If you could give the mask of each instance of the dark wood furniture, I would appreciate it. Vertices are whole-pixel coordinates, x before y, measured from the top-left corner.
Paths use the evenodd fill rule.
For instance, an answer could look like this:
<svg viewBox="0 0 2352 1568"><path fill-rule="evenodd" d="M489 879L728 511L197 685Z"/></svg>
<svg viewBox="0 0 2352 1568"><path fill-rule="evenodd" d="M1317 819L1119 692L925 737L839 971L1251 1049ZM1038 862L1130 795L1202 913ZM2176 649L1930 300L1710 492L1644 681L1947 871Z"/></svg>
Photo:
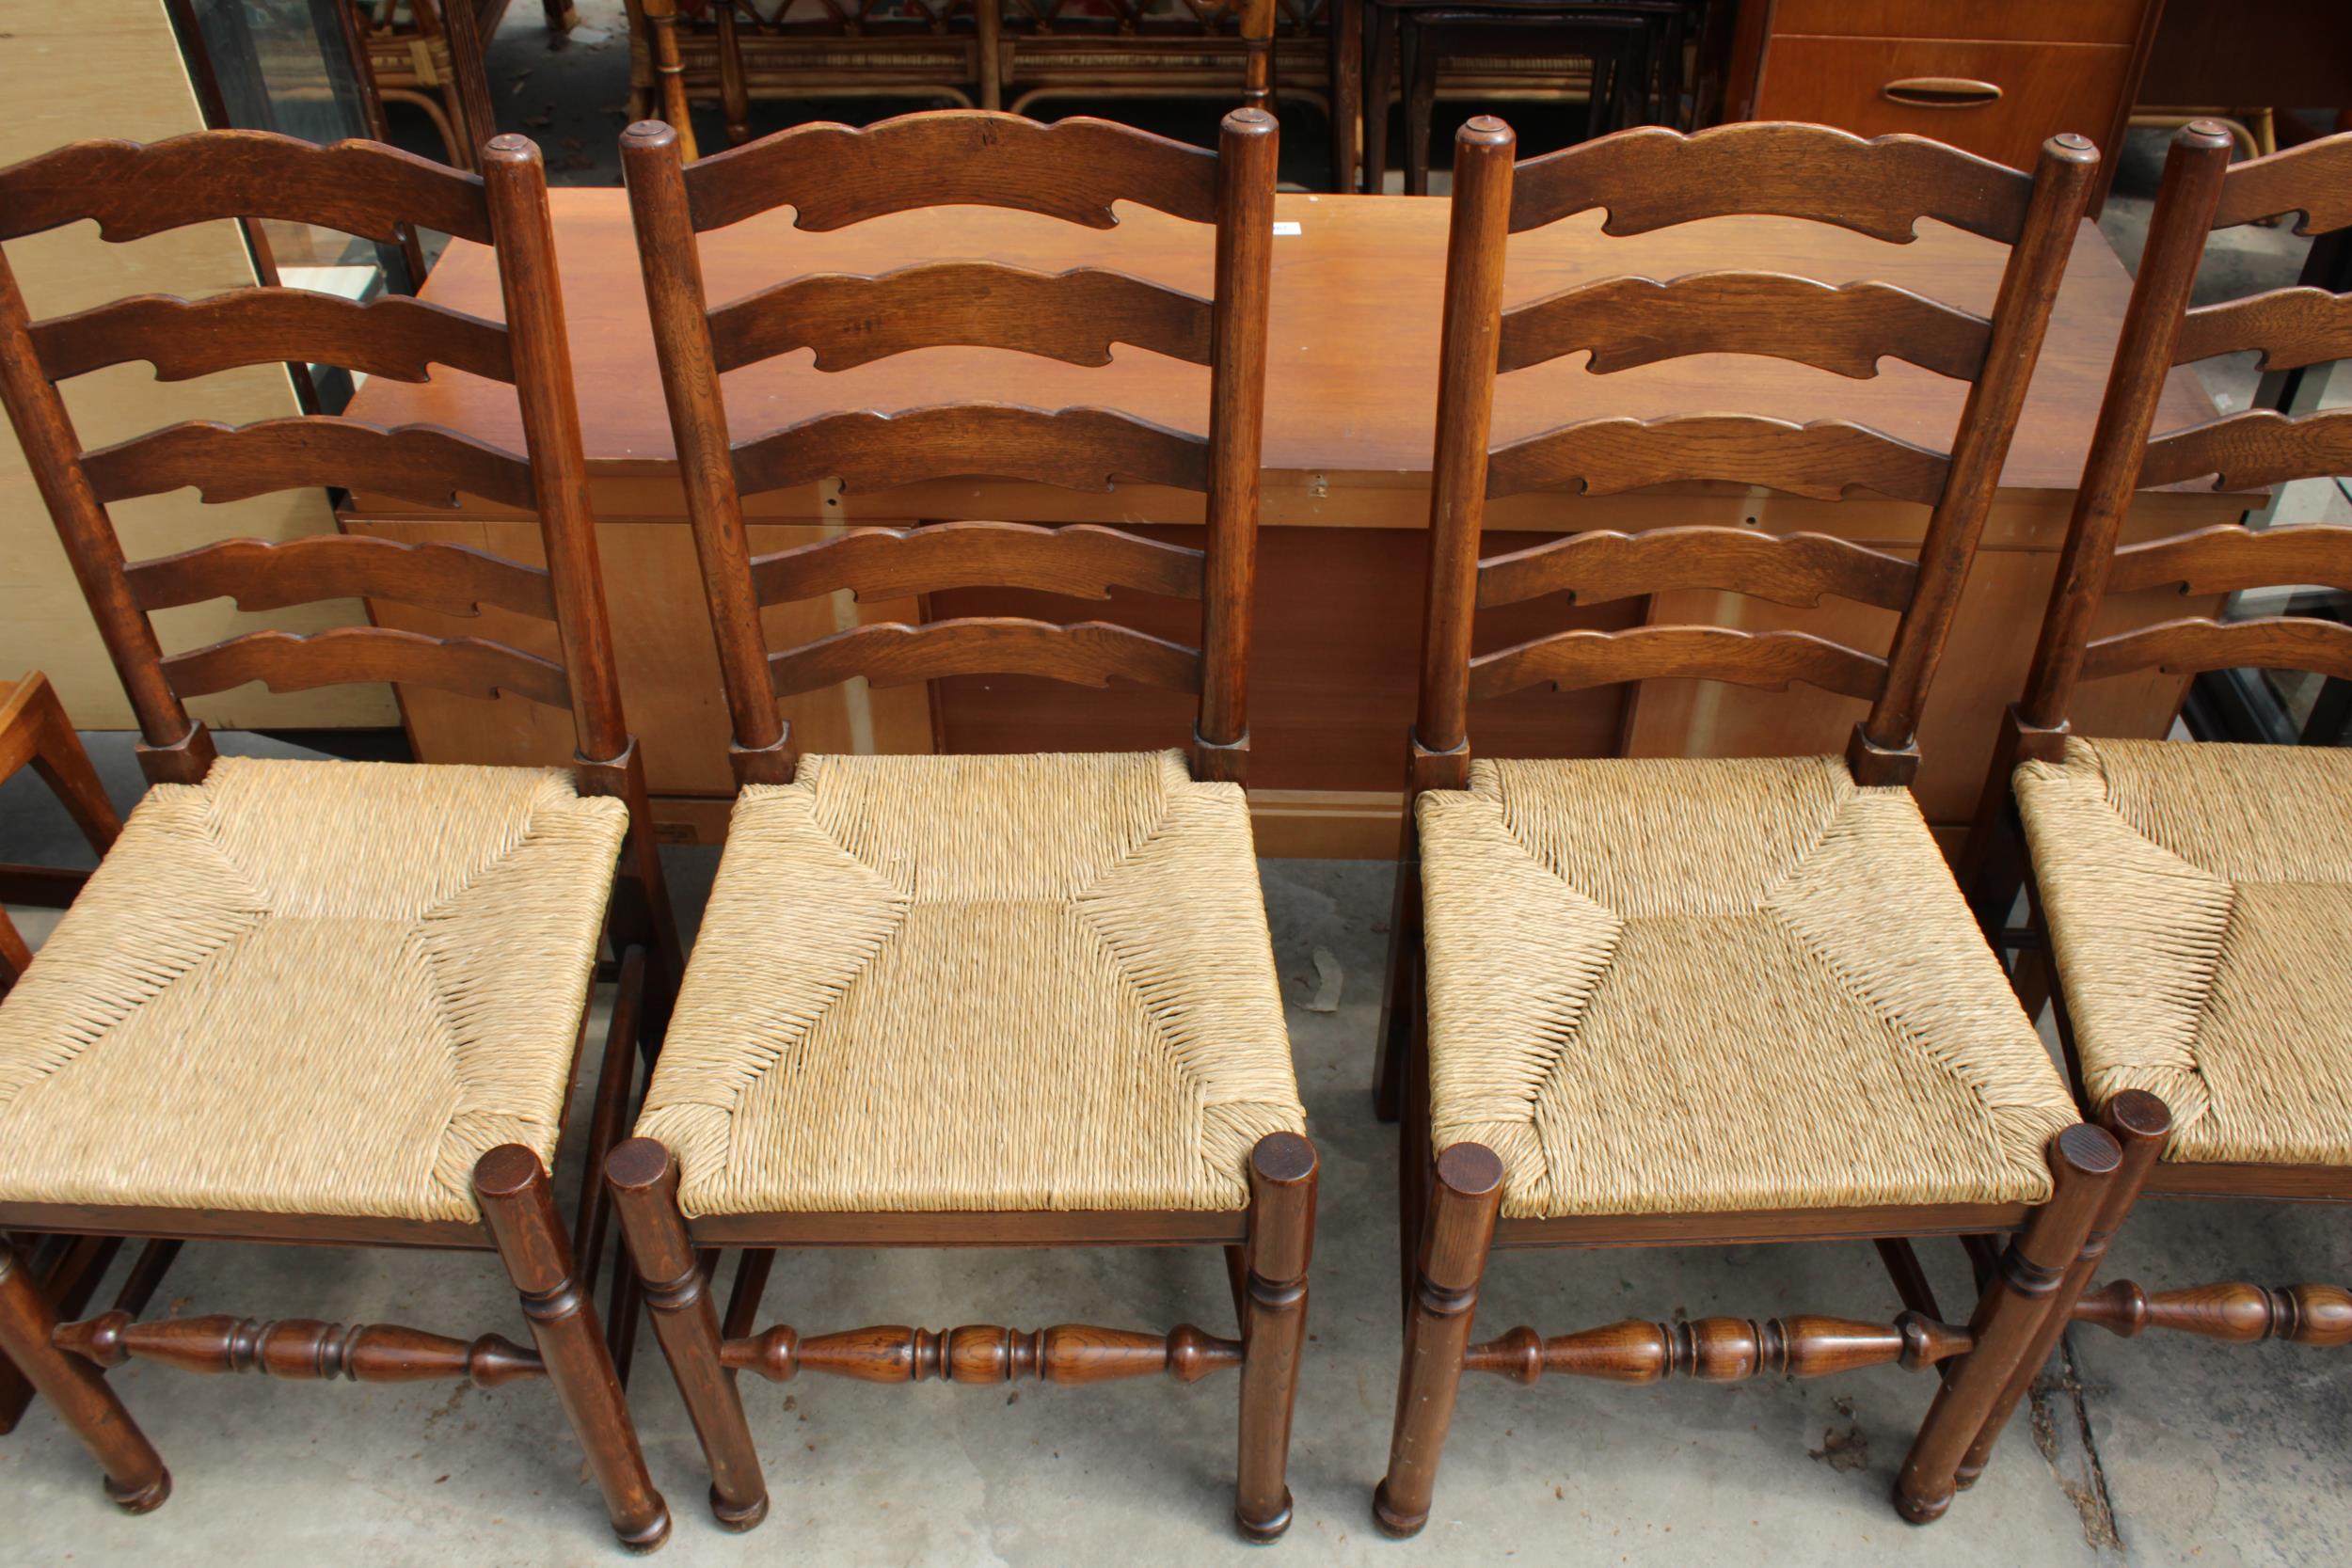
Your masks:
<svg viewBox="0 0 2352 1568"><path fill-rule="evenodd" d="M1772 123L1621 134L1515 166L1510 129L1481 116L1456 142L1421 696L1407 755L1410 792L1392 942L1378 1108L1402 1121L1399 1213L1407 1311L1394 1437L1374 1515L1388 1534L1411 1535L1424 1523L1461 1374L1616 1378L1803 1376L1897 1361L1944 1375L1897 1485L1898 1506L1916 1523L1946 1511L1963 1452L1998 1432L1996 1402L2042 1325L2072 1306L2059 1282L2087 1241L2120 1153L2108 1133L2081 1124L1901 789L1917 774L1919 715L1950 629L2098 161L2082 137L2054 137L2030 178L1939 144ZM1525 1327L1470 1344L1479 1285L1490 1248L1821 1240L1878 1239L1910 1310L1893 1325L1809 1318L1624 1323L1549 1339ZM1930 215L2010 247L1997 300L1983 317L1878 281L1825 283L1753 270L1591 282L1504 308L1507 239L1604 204L1618 234L1752 210L1796 216L1900 242ZM1532 436L1490 440L1497 375L1583 350L1597 372L1659 357L1731 349L1867 376L1896 356L1971 386L1946 451L1892 439L1871 426L1724 414L1576 420ZM1669 675L1771 689L1809 681L1868 703L1839 761L1472 763L1471 708L1534 684L1565 690ZM1704 477L1839 495L1860 488L1910 497L1933 508L1916 560L1829 538L1703 526L1587 531L1481 558L1488 500L1550 485L1594 495ZM1694 589L1803 605L1831 594L1893 612L1886 656L1800 631L1652 624L1624 630L1490 628L1498 608ZM1944 1325L1903 1238L1959 1230L2017 1232L1964 1328Z"/></svg>
<svg viewBox="0 0 2352 1568"><path fill-rule="evenodd" d="M487 81L485 45L496 33L511 0L341 0L349 7L349 26L376 99L413 106L424 113L443 143L447 162L460 169L475 168L477 149L498 130ZM546 0L550 30L565 32L578 21L568 0Z"/></svg>
<svg viewBox="0 0 2352 1568"><path fill-rule="evenodd" d="M1235 1520L1249 1539L1273 1540L1291 1521L1285 1467L1305 1314L1316 1162L1303 1130L1239 790L1248 759L1248 681L1277 145L1274 119L1247 107L1227 114L1216 154L1098 119L1041 123L980 110L909 115L863 130L805 126L689 165L670 126L632 126L623 150L659 356L727 694L740 800L668 1048L634 1137L606 1166L655 1323L711 1466L716 1516L745 1528L765 1515L768 1494L731 1373L819 1371L873 1381L1066 1382L1239 1369L1242 1410ZM752 1332L776 1246L1174 1245L1226 1247L1239 1338L1082 1328ZM1045 275L990 261L932 262L872 277L805 273L711 308L696 238L788 203L803 229L827 230L932 205L983 204L1108 229L1115 201L1145 204L1215 234L1210 297L1093 267ZM806 756L777 699L860 676L877 685L987 673L1174 689L1193 710L1187 754L882 759ZM885 415L850 406L735 439L729 419L759 406L721 389L725 372L806 345L828 371L943 344L989 345L1056 362L1100 365L1114 341L1192 364L1205 372L1206 435L1169 428L1109 407L939 401ZM847 534L757 557L746 546L743 497L827 478L851 493L969 473L1090 491L1134 478L1206 496L1203 548L1121 530L961 520ZM760 624L762 606L854 589L889 600L983 584L1083 600L1136 589L1199 617L1192 645L1059 611L869 622L781 648ZM749 1246L721 1333L705 1251Z"/></svg>
<svg viewBox="0 0 2352 1568"><path fill-rule="evenodd" d="M322 147L270 134L218 130L156 143L83 142L0 171L0 239L92 218L115 241L233 214L314 223L381 241L414 222L497 249L506 326L396 295L366 305L267 286L191 301L147 294L39 322L0 262L0 394L139 721L149 797L9 998L18 1038L51 1041L38 1062L15 1061L0 1170L0 1227L50 1233L496 1250L516 1283L538 1352L410 1330L209 1318L138 1324L136 1291L101 1318L63 1325L31 1259L0 1249L0 1347L101 1462L114 1500L136 1513L165 1500L168 1475L98 1370L134 1354L197 1370L381 1380L549 1377L625 1543L658 1545L669 1515L644 1465L591 1301L604 1212L595 1187L571 1238L561 1229L547 1173L580 1062L598 928L607 925L621 975L589 1143L598 1157L621 1125L637 1046L657 1041L680 965L636 750L618 701L538 149L518 135L492 138L477 176L364 141ZM575 750L569 773L222 759L183 700L258 679L278 689L385 679L480 696L502 689L569 713ZM431 428L306 416L237 427L193 420L86 451L56 383L139 359L167 379L291 358L420 380L437 363L512 386L527 457ZM536 515L545 567L459 548L344 537L224 541L160 559L126 561L108 506L189 484L217 501L329 483L368 484L435 506L468 489ZM539 626L526 645L356 626L309 637L264 629L167 655L151 612L226 595L253 611L357 594L465 611L495 604ZM396 1064L367 1059L389 1039L408 1053Z"/></svg>
<svg viewBox="0 0 2352 1568"><path fill-rule="evenodd" d="M2232 137L2216 122L2191 122L2172 139L2141 268L2023 700L2010 709L1962 865L1988 936L2017 953L2017 984L2032 1007L2050 999L2081 1101L2113 1124L2136 1102L2153 1108L2108 1199L2101 1228L2120 1226L2138 1195L2352 1202L2352 1153L2341 1086L2352 1052L2345 988L2324 926L2352 876L2340 852L2352 759L2334 747L2110 742L2080 719L2083 697L2105 682L2150 665L2185 673L2250 666L2352 677L2352 631L2337 620L2288 614L2181 614L2181 600L2296 583L2352 587L2352 531L2286 516L2260 529L2229 524L2123 544L2125 520L2157 485L2264 486L2352 468L2352 409L2291 416L2258 408L2152 437L2156 384L2176 365L2256 349L2270 372L2352 356L2352 296L2301 286L2191 309L2192 287L2211 231L2289 214L2312 235L2352 227L2352 134L2231 166ZM2318 1345L2352 1344L2352 1291L2309 1283L2273 1291L2235 1282L2153 1292L2120 1280L2086 1297L2076 1318L2129 1336L2155 1326L2236 1342L2274 1338ZM2169 613L2123 595L2168 588L2178 593ZM2029 928L2009 927L2022 883Z"/></svg>
<svg viewBox="0 0 2352 1568"><path fill-rule="evenodd" d="M2043 139L2061 131L2085 135L2104 149L2118 149L2164 0L2083 0L2064 6L2012 0L1742 0L1729 73L1724 118L1814 121L1869 135L1900 132L1930 136L2017 167L2030 166Z"/></svg>
<svg viewBox="0 0 2352 1568"><path fill-rule="evenodd" d="M1400 804L1393 739L1412 719L1418 673L1409 626L1421 614L1447 204L1440 200L1281 194L1270 320L1250 795L1263 852L1377 858L1393 853ZM674 436L649 388L658 379L628 214L619 190L550 191L623 685L664 830L686 841L720 842L732 789L717 657L707 632ZM2031 650L2013 630L2042 605L2131 281L2113 253L2090 226L2079 230L1943 673L1923 719L1918 794L1931 822L1955 842L1975 811L2000 712L2021 689ZM731 298L798 273L882 273L924 258L984 256L1042 273L1109 266L1199 294L1214 281L1190 223L1127 203L1116 230L1090 230L1028 213L944 207L814 233L774 212L700 236L701 265L712 299ZM1823 278L1876 277L1982 314L1994 301L2003 248L1932 221L1902 246L1791 219L1728 217L1613 238L1594 213L1516 239L1514 287L1539 293L1610 274L1668 278L1740 258L1756 266ZM1679 358L1596 377L1567 357L1504 377L1496 396L1495 437L1530 436L1564 420L1762 406L1798 422L1861 418L1915 443L1947 440L1966 386L1897 360L1867 381L1762 357ZM896 752L1134 749L1184 725L1191 705L1175 692L1062 690L1025 680L949 677L922 688L832 688L791 700L787 714L816 750ZM1180 428L1196 420L1203 371L1120 345L1106 367L1075 367L988 349L937 348L832 372L783 356L728 372L730 401L786 424L845 406L919 407L943 385L1043 406L1106 402ZM1862 705L1803 687L1770 707L1713 703L1689 683L1662 680L1557 700L1533 693L1497 703L1481 721L1487 746L1518 756L1819 754L1841 746ZM1201 499L1166 486L1121 483L1107 494L994 480L945 480L867 492L819 482L744 499L755 551L816 543L842 526L898 529L958 515L1043 524L1180 519L1159 537L1197 546ZM1495 501L1486 528L1526 546L1569 525L1635 530L1671 521L1833 534L1899 554L1917 548L1930 508L1863 494L1839 501L1702 483L1602 498L1536 491ZM544 764L569 756L570 739L517 699L479 705L427 690L408 693L404 712L418 756ZM519 438L511 400L483 379L438 371L428 385L371 379L349 412L382 423L427 422L510 447ZM358 488L344 526L379 538L528 550L535 525L517 510L464 497L455 511L421 507ZM2105 734L2163 734L2185 682L2155 672L2089 693ZM445 250L422 298L490 319L501 308L486 251L461 242ZM2245 503L2230 495L2151 493L2126 525L2133 538L2233 519ZM1854 643L1883 638L1885 611L1832 600L1812 610L1748 605L1742 613ZM1722 601L1692 592L1570 610L1579 624L1601 626L1718 618ZM839 630L841 613L919 616L919 605L870 599L844 610L821 600L769 610L778 644ZM1183 609L1116 589L1099 617L1181 640ZM2168 378L2159 422L2169 428L2212 417L2213 405L2185 369ZM505 623L495 610L477 623L380 603L382 623L443 636ZM1022 594L963 589L932 599L941 614L1028 613Z"/></svg>

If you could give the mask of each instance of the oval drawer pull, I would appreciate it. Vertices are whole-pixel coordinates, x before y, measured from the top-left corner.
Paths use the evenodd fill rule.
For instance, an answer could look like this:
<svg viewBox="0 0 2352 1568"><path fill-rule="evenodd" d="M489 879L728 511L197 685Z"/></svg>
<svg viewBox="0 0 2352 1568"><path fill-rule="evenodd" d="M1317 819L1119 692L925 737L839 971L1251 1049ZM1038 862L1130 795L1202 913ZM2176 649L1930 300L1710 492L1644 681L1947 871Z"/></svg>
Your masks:
<svg viewBox="0 0 2352 1568"><path fill-rule="evenodd" d="M1924 108L1963 108L1989 105L2003 97L2001 87L1986 81L1948 77L1915 77L1890 82L1882 88L1883 98L1909 106Z"/></svg>

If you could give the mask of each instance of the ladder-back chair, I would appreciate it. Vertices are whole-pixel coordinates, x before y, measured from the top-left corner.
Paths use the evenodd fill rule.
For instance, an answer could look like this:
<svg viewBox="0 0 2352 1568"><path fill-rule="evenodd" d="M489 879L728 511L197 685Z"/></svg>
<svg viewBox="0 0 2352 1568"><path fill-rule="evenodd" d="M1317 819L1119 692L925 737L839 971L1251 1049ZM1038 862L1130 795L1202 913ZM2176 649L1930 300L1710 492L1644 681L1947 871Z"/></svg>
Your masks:
<svg viewBox="0 0 2352 1568"><path fill-rule="evenodd" d="M2163 385L2173 366L2258 349L2266 372L2352 358L2352 295L2300 286L2190 309L2192 288L2211 231L2294 213L2314 236L2352 226L2352 134L2233 166L2228 130L2201 120L2174 138L2024 700L2009 713L1964 863L1979 917L1999 942L2022 882L2035 947L2020 955L2020 988L2038 1007L2046 987L2079 1096L2121 1139L2126 1155L2100 1228L2114 1230L2140 1194L2352 1203L2352 990L2341 959L2352 932L2352 753L2336 747L2095 738L2075 733L2068 720L2079 685L2144 671L2292 670L2352 679L2352 631L2341 620L2296 614L2195 615L2103 631L2109 597L2173 587L2191 599L2302 584L2352 593L2352 529L2288 518L2257 529L2233 523L2118 546L2135 490L2203 480L2234 491L2352 471L2352 410L2243 412L2151 437ZM2130 1336L2152 1326L2230 1340L2352 1344L2352 1293L2340 1286L2228 1283L2154 1291L2120 1280L2084 1295L2074 1318Z"/></svg>
<svg viewBox="0 0 2352 1568"><path fill-rule="evenodd" d="M808 125L689 165L667 125L632 126L623 150L661 370L734 725L739 801L665 1053L634 1137L607 1164L656 1327L711 1465L717 1516L749 1528L769 1500L732 1373L817 1371L877 1381L1079 1382L1240 1368L1242 1420L1236 1518L1246 1535L1271 1540L1290 1520L1284 1460L1303 1327L1316 1167L1295 1086L1241 785L1277 143L1273 118L1250 108L1228 114L1216 154L1098 119L1039 122L975 110L906 116L866 129ZM752 1331L776 1246L1223 1244L1232 1274L1239 1339L1078 1327ZM805 230L948 203L1019 209L1107 230L1128 199L1214 228L1214 300L1097 267L1046 275L985 261L929 261L873 277L807 275L709 309L694 236L784 205ZM985 672L1102 686L1113 678L1199 693L1189 753L798 757L776 700L860 676L880 686ZM820 372L933 344L978 345L1102 366L1116 341L1209 367L1206 437L1094 406L1047 411L994 402L839 412L732 441L723 372L804 345ZM1204 549L1102 528L971 520L859 530L757 559L747 553L742 497L832 479L856 494L946 476L995 476L1101 491L1126 480L1205 494ZM1201 603L1198 649L1111 623L980 616L856 626L808 644L771 650L760 607L850 590L889 596L984 585L1099 600L1119 590ZM696 1251L746 1247L722 1334Z"/></svg>
<svg viewBox="0 0 2352 1568"><path fill-rule="evenodd" d="M1422 1528L1461 1372L1719 1380L1952 1361L1901 1476L1898 1501L1913 1520L1936 1517L1951 1499L1955 1465L2051 1301L2118 1157L2108 1134L2084 1124L1970 917L1910 792L1917 721L1995 485L2098 162L2081 137L2053 138L2031 176L1909 135L1867 141L1821 127L1760 122L1699 133L1636 129L1514 166L1511 130L1481 117L1456 140L1422 676L1408 770L1412 794L1383 1047L1385 1097L1402 1100L1401 1222L1407 1320L1392 1455L1374 1512L1390 1534ZM1528 1327L1469 1342L1490 1247L1688 1244L1874 1238L1911 1311L1893 1324L1808 1317L1627 1323L1546 1339ZM1597 207L1613 235L1740 214L1809 219L1902 243L1930 216L2012 247L1989 320L1885 284L1723 270L1666 281L1610 277L1504 309L1507 237ZM1725 414L1582 420L1489 451L1496 375L1581 350L1597 371L1711 351L1764 355L1864 378L1889 354L1971 384L1947 453L1854 424ZM1466 719L1473 703L1544 683L1565 691L1663 676L1780 689L1800 680L1869 704L1844 757L1472 762ZM1863 488L1932 509L1916 562L1828 535L1706 527L1586 532L1480 559L1486 500L1540 488L1596 495L1705 479L1828 498ZM1884 657L1804 632L1683 624L1565 632L1474 652L1478 612L1549 595L1582 603L1691 588L1804 606L1829 594L1897 613ZM1942 1323L1904 1237L2018 1230L1965 1329Z"/></svg>
<svg viewBox="0 0 2352 1568"><path fill-rule="evenodd" d="M548 1182L580 1062L600 935L609 924L621 978L590 1137L593 1161L622 1126L638 1034L656 1040L678 963L638 756L619 706L538 149L519 135L493 138L475 175L362 141L322 147L270 134L222 130L155 143L84 142L0 171L0 240L94 218L109 242L233 215L310 222L382 241L408 221L497 248L506 325L395 295L363 305L299 290L253 287L194 301L146 294L38 322L0 260L0 393L137 718L150 792L0 1011L0 1227L54 1233L496 1249L518 1290L538 1350L392 1326L206 1317L141 1323L124 1309L59 1327L18 1253L0 1250L0 1346L100 1461L116 1501L135 1512L162 1502L169 1477L98 1370L133 1355L191 1370L376 1380L550 1378L626 1543L658 1544L669 1517L645 1471L591 1301L602 1184L566 1239ZM580 751L569 770L223 758L186 702L256 680L280 691L359 681L516 695L572 712ZM436 428L295 416L236 427L195 420L85 451L56 384L112 364L144 360L167 381L258 363L318 361L417 381L436 363L516 386L527 458ZM127 562L108 507L192 485L214 503L318 484L353 484L443 507L461 490L538 515L545 568L449 546L341 536L226 540L162 558ZM306 637L266 628L167 655L151 612L226 596L249 612L356 596L469 614L486 604L550 624L555 658L487 640L347 626Z"/></svg>

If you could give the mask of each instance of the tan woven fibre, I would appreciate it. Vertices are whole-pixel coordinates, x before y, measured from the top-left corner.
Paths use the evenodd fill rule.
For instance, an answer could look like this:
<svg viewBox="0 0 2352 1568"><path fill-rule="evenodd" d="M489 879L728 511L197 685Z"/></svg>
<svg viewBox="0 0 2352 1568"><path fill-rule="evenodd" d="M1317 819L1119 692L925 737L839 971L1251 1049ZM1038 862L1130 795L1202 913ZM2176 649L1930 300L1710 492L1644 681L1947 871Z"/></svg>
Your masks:
<svg viewBox="0 0 2352 1568"><path fill-rule="evenodd" d="M569 774L555 770L220 758L202 785L155 785L131 816L117 845L0 1008L0 1200L470 1221L470 1167L488 1148L516 1141L551 1160L626 813L618 800L578 798Z"/></svg>
<svg viewBox="0 0 2352 1568"><path fill-rule="evenodd" d="M2069 1096L1978 929L1907 790L1858 787L1836 758L1473 763L1469 791L1425 793L1419 803L1426 930L1432 1106L1436 1147L1483 1142L1504 1163L1506 1216L1719 1212L1894 1204L2038 1201L2048 1196L2047 1140L2077 1118Z"/></svg>
<svg viewBox="0 0 2352 1568"><path fill-rule="evenodd" d="M2021 765L2014 781L2088 1089L2098 1104L2127 1087L2157 1093L2172 1109L2175 1130L2165 1158L2189 1162L2352 1164L2352 753L2331 748L2074 739L2061 763Z"/></svg>
<svg viewBox="0 0 2352 1568"><path fill-rule="evenodd" d="M803 758L794 784L745 788L638 1132L675 1150L690 1214L823 1211L1232 1210L1246 1206L1248 1151L1265 1132L1304 1130L1242 789L1193 781L1174 752L1134 754Z"/></svg>

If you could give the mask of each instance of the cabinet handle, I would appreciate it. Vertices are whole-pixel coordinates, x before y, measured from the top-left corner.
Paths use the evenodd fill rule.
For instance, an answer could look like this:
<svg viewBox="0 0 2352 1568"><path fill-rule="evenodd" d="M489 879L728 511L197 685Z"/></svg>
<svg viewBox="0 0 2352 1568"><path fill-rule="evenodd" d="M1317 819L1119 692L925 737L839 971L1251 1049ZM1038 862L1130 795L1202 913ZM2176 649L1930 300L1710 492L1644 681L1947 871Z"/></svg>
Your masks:
<svg viewBox="0 0 2352 1568"><path fill-rule="evenodd" d="M1884 99L1909 106L1924 108L1963 108L1984 106L1997 102L2003 96L2001 87L1986 81L1948 77L1915 77L1890 82L1881 89Z"/></svg>

